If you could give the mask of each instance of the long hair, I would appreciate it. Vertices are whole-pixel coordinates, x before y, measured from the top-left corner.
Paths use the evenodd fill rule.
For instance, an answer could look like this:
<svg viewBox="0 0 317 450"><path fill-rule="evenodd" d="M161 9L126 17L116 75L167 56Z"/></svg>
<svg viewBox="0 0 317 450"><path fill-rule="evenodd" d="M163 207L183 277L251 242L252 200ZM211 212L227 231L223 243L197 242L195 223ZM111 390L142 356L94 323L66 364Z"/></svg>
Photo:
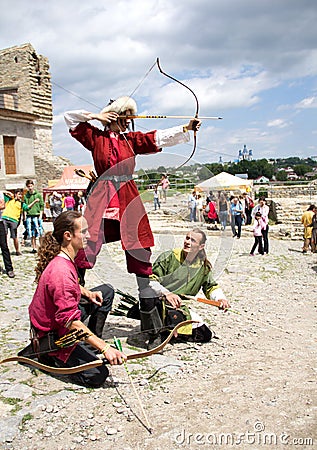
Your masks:
<svg viewBox="0 0 317 450"><path fill-rule="evenodd" d="M38 253L39 260L35 269L36 275L35 282L38 283L41 275L49 263L53 258L59 254L64 238L64 234L67 230L73 235L75 231L75 220L82 217L81 213L76 211L67 211L60 214L55 220L53 224L53 232L48 232L41 238Z"/></svg>
<svg viewBox="0 0 317 450"><path fill-rule="evenodd" d="M204 266L210 270L212 269L212 265L208 259L207 256L205 249L206 248L204 248L200 250L197 256L200 260L204 262ZM207 239L206 234L199 228L194 228L192 231L192 232L200 234L201 236L200 244L205 244L205 243Z"/></svg>

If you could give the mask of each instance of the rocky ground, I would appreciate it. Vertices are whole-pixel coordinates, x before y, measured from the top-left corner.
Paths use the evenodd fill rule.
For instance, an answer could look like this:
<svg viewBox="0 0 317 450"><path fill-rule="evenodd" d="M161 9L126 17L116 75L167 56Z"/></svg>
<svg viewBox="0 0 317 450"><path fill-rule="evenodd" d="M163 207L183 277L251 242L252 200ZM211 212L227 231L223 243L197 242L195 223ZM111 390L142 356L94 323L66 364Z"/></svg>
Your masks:
<svg viewBox="0 0 317 450"><path fill-rule="evenodd" d="M114 367L108 385L96 390L82 388L40 372L33 373L28 369L13 363L0 366L0 442L3 449L38 450L123 449L218 449L225 448L258 449L317 448L316 417L316 290L317 254L301 254L301 241L279 240L277 231L272 227L269 256L248 256L254 238L245 227L241 240L232 239L230 231L207 231L208 237L207 252L213 264L216 277L230 300L233 312L224 313L210 306L195 302L191 305L207 322L217 337L207 344L176 344L165 347L164 354L128 362L128 369L145 412L145 417L124 367ZM25 246L22 257L13 256L16 278L10 279L4 275L0 276L0 297L1 325L0 338L1 358L16 354L28 341L28 319L27 308L35 288L33 281L36 257ZM119 244L113 244L103 249L96 266L87 276L87 288L107 280L120 290L136 294L135 277L126 273L123 253ZM171 202L157 213L151 212L150 217L156 240L154 257L164 250L181 244L184 234L192 225L179 219ZM127 354L140 351L125 342L128 335L137 339L139 330L138 321L110 316L104 337L110 342L114 335L121 338Z"/></svg>

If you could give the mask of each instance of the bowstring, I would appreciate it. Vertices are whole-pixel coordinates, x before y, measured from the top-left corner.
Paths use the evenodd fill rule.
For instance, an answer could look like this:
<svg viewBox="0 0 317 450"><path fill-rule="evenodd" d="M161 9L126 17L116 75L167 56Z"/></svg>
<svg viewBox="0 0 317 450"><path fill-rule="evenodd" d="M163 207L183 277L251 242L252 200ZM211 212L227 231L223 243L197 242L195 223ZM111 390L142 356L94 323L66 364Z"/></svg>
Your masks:
<svg viewBox="0 0 317 450"><path fill-rule="evenodd" d="M133 96L143 83L155 66L156 66L157 62L156 60L147 71L143 77L141 79L137 85L132 91L129 95L126 102L123 105L121 109L121 111L123 110L129 100ZM123 136L123 138L128 146L134 155L133 147L132 149L132 147L125 134L127 133L123 132L120 132L119 134ZM144 170L145 175L147 175L145 171ZM149 181L149 176L147 176L147 177Z"/></svg>
<svg viewBox="0 0 317 450"><path fill-rule="evenodd" d="M132 97L135 93L140 87L148 76L153 69L157 64L157 61L155 61L145 74L137 85L130 94L129 97Z"/></svg>
<svg viewBox="0 0 317 450"><path fill-rule="evenodd" d="M138 90L155 66L157 66L160 72L165 76L178 83L190 91L194 97L196 102L196 109L195 118L198 118L199 110L199 104L198 99L194 91L188 86L179 80L168 74L162 70L158 56L155 61L150 67L145 74L138 83L137 85L132 91L128 97L132 97L135 93ZM53 81L50 82L54 85L77 98L97 108L97 109L101 109L101 106L97 105L94 103L80 96L74 92L68 89ZM175 168L173 172L177 171L180 168L187 164L188 162L193 156L196 150L197 142L196 131L194 131L194 146L192 151L189 157L182 164ZM124 139L131 150L132 150L131 145L126 138L125 133L119 133L123 135ZM125 104L121 107L124 108Z"/></svg>
<svg viewBox="0 0 317 450"><path fill-rule="evenodd" d="M197 96L193 90L191 88L181 81L163 71L160 64L159 58L157 58L156 63L157 66L159 70L163 75L184 87L190 91L194 97L195 99L196 105L196 109L194 118L198 119L199 115L199 102ZM185 162L180 165L174 169L174 173L175 172L188 163L194 155L196 150L197 142L196 130L194 130L194 144L193 149L190 155L185 161Z"/></svg>

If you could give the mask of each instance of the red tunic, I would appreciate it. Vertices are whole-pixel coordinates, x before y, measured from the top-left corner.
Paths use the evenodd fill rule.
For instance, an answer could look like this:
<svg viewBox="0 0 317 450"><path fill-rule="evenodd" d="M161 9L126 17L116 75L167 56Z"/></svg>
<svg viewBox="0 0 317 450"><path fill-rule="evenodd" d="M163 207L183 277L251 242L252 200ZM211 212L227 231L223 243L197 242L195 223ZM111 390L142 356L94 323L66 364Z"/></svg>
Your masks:
<svg viewBox="0 0 317 450"><path fill-rule="evenodd" d="M29 314L31 323L39 332L40 337L50 331L56 331L60 337L68 333L67 323L81 318L81 313L78 307L81 295L76 268L72 262L60 256L56 256L47 266L40 277L38 285L29 308ZM65 362L74 348L74 346L57 351L50 354L55 355Z"/></svg>
<svg viewBox="0 0 317 450"><path fill-rule="evenodd" d="M119 134L116 143L116 149L109 130L101 130L86 122L81 122L74 130L70 130L71 135L92 153L95 168L98 176L104 175L108 178L115 176L132 178L135 167L135 155L140 154L146 154L160 152L155 142L155 130L147 133L135 132L130 132L123 135ZM123 249L128 250L152 247L154 244L154 240L146 212L135 183L132 179L120 183L117 192L119 202L120 236ZM103 180L96 183L88 199L85 213L91 241L97 242L101 232L102 219L105 208L111 205L111 194L114 190L109 188L110 180ZM119 240L115 229L115 221L111 220L107 222L107 227L104 231L105 242ZM112 165L115 159L116 164Z"/></svg>

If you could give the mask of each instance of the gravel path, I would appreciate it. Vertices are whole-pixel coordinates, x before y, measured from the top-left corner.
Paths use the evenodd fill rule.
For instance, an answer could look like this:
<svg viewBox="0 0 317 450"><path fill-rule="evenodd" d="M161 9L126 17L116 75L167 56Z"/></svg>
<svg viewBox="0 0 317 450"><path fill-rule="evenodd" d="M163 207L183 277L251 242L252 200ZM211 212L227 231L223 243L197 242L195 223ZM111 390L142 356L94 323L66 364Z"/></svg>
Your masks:
<svg viewBox="0 0 317 450"><path fill-rule="evenodd" d="M163 354L132 362L128 366L153 432L149 435L141 409L124 368L118 367L112 369L112 378L104 388L95 390L82 388L40 372L35 375L28 369L13 363L0 366L0 441L3 449L33 450L38 449L66 450L73 449L168 449L229 448L254 449L317 448L316 421L316 290L317 254L300 254L301 242L271 239L271 253L267 256L248 256L253 239L245 229L240 240L233 240L228 230L224 233L208 231L208 254L214 266L214 270L236 313L231 312L223 313L210 306L198 303L191 305L208 323L218 338L205 345L183 344L168 345ZM1 331L0 335L1 357L13 356L28 341L28 321L27 308L35 288L33 283L35 258L26 246L21 257L13 256L16 275L15 280L0 275L0 289ZM88 274L87 288L105 281L111 282L116 288L136 294L135 277L126 273L123 254L119 244L112 244L102 250L95 269ZM167 248L181 244L188 223L174 221L161 213L150 215L156 241L154 256ZM138 337L138 322L110 316L104 338L121 337L127 352L139 351L126 343L127 335Z"/></svg>

